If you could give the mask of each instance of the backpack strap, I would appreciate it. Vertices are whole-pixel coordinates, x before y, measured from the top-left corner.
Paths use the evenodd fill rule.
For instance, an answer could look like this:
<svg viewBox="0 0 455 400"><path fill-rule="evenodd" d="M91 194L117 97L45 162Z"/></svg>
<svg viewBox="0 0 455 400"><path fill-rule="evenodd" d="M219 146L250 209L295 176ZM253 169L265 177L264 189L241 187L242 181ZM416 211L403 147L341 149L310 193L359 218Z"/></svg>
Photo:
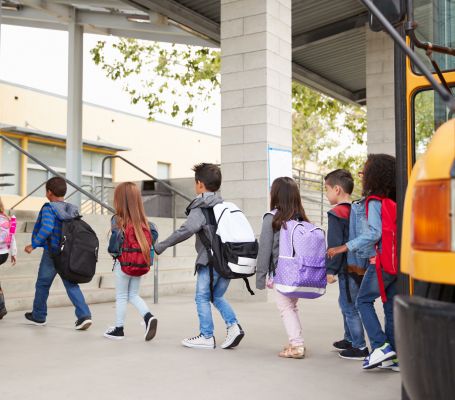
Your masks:
<svg viewBox="0 0 455 400"><path fill-rule="evenodd" d="M255 295L255 294L251 288L250 284L249 283L248 278L244 277L243 280L248 291L251 295Z"/></svg>
<svg viewBox="0 0 455 400"><path fill-rule="evenodd" d="M387 302L387 297L385 291L385 287L383 279L382 268L381 264L379 248L378 244L375 245L376 252L375 263L375 267L378 280L378 284L380 291L381 299L383 303ZM370 200L378 200L382 204L385 198L377 196L372 195L367 197L365 206L367 219L368 219L368 208Z"/></svg>
<svg viewBox="0 0 455 400"><path fill-rule="evenodd" d="M210 241L203 229L198 232L198 237L199 237L206 250L208 257L208 263L210 279L210 294L211 302L214 303L214 278L213 263L212 246ZM212 208L201 208L206 220L206 225L216 225L216 219Z"/></svg>

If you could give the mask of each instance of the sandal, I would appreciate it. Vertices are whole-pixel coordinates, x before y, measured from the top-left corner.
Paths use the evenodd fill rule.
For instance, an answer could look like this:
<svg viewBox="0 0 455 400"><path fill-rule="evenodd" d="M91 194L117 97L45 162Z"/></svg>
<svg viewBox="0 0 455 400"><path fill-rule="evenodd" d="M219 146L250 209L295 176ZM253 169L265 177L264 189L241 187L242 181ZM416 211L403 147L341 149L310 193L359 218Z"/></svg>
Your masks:
<svg viewBox="0 0 455 400"><path fill-rule="evenodd" d="M303 345L291 346L293 345L288 345L284 347L284 348L278 355L280 356L278 357L288 358L299 359L303 359L305 355L305 348Z"/></svg>

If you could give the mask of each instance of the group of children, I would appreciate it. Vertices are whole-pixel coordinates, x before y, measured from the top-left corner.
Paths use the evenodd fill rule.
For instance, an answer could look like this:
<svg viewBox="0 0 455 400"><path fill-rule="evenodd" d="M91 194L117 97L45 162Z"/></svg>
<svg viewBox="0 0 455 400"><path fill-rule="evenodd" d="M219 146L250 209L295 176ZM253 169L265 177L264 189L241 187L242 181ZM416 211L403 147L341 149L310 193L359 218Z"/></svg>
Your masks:
<svg viewBox="0 0 455 400"><path fill-rule="evenodd" d="M344 338L332 344L343 359L362 359L364 370L380 366L398 371L393 330L393 298L396 292L395 276L382 273L388 301L384 303L385 333L374 310L374 302L380 295L375 263L376 249L381 243L381 201L371 200L366 207L366 197L373 195L395 200L395 159L389 155L369 155L362 172L363 199L352 204L351 199L354 183L351 173L344 170L333 171L325 177L326 195L333 208L328 212L328 246L326 267L328 283L339 282L339 301L344 323ZM197 276L195 300L199 319L199 334L182 340L183 347L214 349L216 346L211 308L211 302L220 313L227 326L227 335L220 348L228 349L238 346L245 334L232 307L224 297L230 281L208 267L210 256L200 236L203 227L207 224L204 209L209 209L223 201L217 193L221 186L222 177L218 165L202 163L194 166L196 198L188 205L186 222L166 239L159 242L157 228L148 222L137 186L129 181L117 186L114 195L115 216L113 217L108 251L114 258L114 271L116 279L116 320L114 326L105 332L104 337L121 340L124 336L124 324L127 302L132 303L144 319L146 342L156 335L157 321L139 294L142 267L150 267L154 253L161 254L168 248L196 235L196 270ZM39 268L33 310L25 314L26 320L35 325L45 325L47 313L46 305L50 287L57 273L52 255L59 250L63 220L77 216L78 211L76 207L64 201L66 182L57 176L46 183L46 196L49 201L41 209L32 234L32 243L24 248L28 254L38 247L44 248ZM264 215L257 260L256 287L260 290L273 287L272 279L279 255L279 233L289 220L308 221L297 184L292 178L283 177L275 180L271 186L270 209L276 211ZM296 298L286 296L275 290L275 298L290 342L278 355L287 358L304 358L305 350ZM63 279L64 286L76 310L76 330L86 330L92 325L91 313L78 284ZM6 250L0 245L0 263L6 253L11 253L13 264L16 256L15 242L11 242ZM364 327L367 333L372 352L365 346ZM123 255L128 254L136 260L127 262ZM0 203L0 218L7 218ZM3 312L0 305L0 319Z"/></svg>

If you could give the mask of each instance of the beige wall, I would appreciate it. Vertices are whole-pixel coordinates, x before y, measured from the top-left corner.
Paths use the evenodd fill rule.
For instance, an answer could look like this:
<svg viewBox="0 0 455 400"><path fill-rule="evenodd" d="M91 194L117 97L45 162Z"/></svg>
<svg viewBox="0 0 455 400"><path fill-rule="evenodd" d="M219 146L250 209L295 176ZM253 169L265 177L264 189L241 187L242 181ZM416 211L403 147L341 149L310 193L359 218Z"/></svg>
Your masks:
<svg viewBox="0 0 455 400"><path fill-rule="evenodd" d="M197 162L220 162L220 137L206 134L179 127L157 122L148 122L146 119L84 103L83 114L83 139L97 140L99 135L101 141L130 148L131 150L120 154L137 164L145 170L156 175L158 161L171 164L170 177L175 178L188 177L192 175L191 167ZM61 134L66 134L66 99L41 92L0 82L0 123L9 124L25 128L27 120L30 129L37 129L46 132ZM115 167L115 181L146 179L141 174L125 164L118 161Z"/></svg>

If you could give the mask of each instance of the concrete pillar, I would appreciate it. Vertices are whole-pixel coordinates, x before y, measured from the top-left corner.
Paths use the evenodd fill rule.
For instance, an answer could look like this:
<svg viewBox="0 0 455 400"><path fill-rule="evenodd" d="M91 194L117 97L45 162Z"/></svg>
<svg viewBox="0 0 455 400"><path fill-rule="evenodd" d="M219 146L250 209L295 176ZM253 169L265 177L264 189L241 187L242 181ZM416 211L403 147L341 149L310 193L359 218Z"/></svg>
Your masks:
<svg viewBox="0 0 455 400"><path fill-rule="evenodd" d="M222 194L225 199L233 201L244 210L257 234L259 233L263 215L268 209L269 179L269 167L273 170L278 169L280 174L290 176L292 172L290 153L292 148L291 103L291 42L292 38L291 25L291 0L221 0L221 95L222 117L221 153L223 179ZM269 156L269 146L282 151L282 157L274 155L272 160ZM269 158L273 165L269 166Z"/></svg>
<svg viewBox="0 0 455 400"><path fill-rule="evenodd" d="M394 44L391 38L383 32L377 33L367 29L366 62L366 84L367 106L367 132L368 134L367 145L369 153L384 153L395 155L395 121L394 98Z"/></svg>
<svg viewBox="0 0 455 400"><path fill-rule="evenodd" d="M66 174L67 178L76 184L81 185L82 177L82 99L83 77L83 28L76 23L76 11L73 9L73 15L68 27L69 38L68 53L68 89L67 112L67 131L66 154ZM80 192L71 197L70 201L80 207L81 199ZM72 190L68 187L68 191Z"/></svg>

